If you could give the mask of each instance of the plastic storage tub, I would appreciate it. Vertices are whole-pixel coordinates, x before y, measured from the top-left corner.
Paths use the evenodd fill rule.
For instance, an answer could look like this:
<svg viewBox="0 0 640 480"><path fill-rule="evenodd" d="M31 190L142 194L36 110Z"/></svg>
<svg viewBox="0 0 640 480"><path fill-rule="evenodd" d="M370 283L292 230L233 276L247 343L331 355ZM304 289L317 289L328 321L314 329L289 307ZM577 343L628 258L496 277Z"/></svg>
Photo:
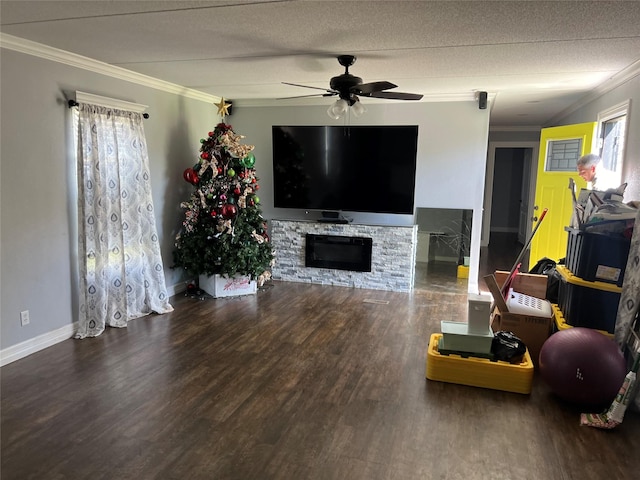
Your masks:
<svg viewBox="0 0 640 480"><path fill-rule="evenodd" d="M621 288L609 283L587 281L574 275L565 267L557 264L556 271L561 275L558 294L558 306L562 313L567 324L571 326L592 328L610 333L614 333L618 305L620 300Z"/></svg>
<svg viewBox="0 0 640 480"><path fill-rule="evenodd" d="M565 265L576 276L587 281L599 281L622 286L628 256L630 248L630 240L621 235L617 235L597 232L588 232L566 227L565 229L568 233L568 239Z"/></svg>
<svg viewBox="0 0 640 480"><path fill-rule="evenodd" d="M552 304L552 311L553 311L555 327L556 331L560 331L569 329L574 327L570 326L572 325L567 324L563 314L557 304ZM606 332L602 330L596 330L609 338L613 338L613 334Z"/></svg>
<svg viewBox="0 0 640 480"><path fill-rule="evenodd" d="M516 364L502 361L493 361L485 358L465 357L455 354L440 354L438 348L439 342L442 337L442 333L433 333L430 338L426 362L426 379L485 388L524 394L530 394L534 370L534 366L528 351L526 351L522 361Z"/></svg>

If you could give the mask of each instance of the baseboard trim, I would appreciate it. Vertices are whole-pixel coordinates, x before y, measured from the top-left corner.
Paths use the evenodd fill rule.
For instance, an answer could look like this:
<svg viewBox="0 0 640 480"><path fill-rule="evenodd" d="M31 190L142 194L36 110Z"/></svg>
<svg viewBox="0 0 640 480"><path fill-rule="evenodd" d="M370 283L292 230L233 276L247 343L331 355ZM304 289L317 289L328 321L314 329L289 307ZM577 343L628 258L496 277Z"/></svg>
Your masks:
<svg viewBox="0 0 640 480"><path fill-rule="evenodd" d="M2 350L0 350L0 367L18 360L56 344L73 337L77 329L77 322L30 339ZM184 282L180 282L167 288L167 293L169 297L185 292L185 286Z"/></svg>
<svg viewBox="0 0 640 480"><path fill-rule="evenodd" d="M58 329L27 340L18 344L9 347L0 351L0 367L18 360L56 344L73 337L77 329L77 322ZM185 292L186 289L184 281L167 287L167 293L169 297Z"/></svg>
<svg viewBox="0 0 640 480"><path fill-rule="evenodd" d="M445 256L435 255L433 258L434 261L440 262L453 263L457 263L458 261L458 257L450 256Z"/></svg>
<svg viewBox="0 0 640 480"><path fill-rule="evenodd" d="M172 297L178 294L184 293L186 290L186 282L182 281L172 285L166 286L167 290L168 297Z"/></svg>
<svg viewBox="0 0 640 480"><path fill-rule="evenodd" d="M2 350L0 350L0 366L6 365L61 342L73 337L76 329L75 323L60 328L25 341Z"/></svg>

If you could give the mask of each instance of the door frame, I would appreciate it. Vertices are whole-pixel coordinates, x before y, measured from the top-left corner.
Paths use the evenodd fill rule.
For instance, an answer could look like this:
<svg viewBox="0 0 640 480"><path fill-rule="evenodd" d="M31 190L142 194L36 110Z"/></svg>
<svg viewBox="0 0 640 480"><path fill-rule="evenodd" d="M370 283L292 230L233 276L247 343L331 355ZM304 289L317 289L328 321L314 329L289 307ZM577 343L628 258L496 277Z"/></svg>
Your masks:
<svg viewBox="0 0 640 480"><path fill-rule="evenodd" d="M489 243L490 234L491 212L496 149L501 148L527 148L532 150L532 161L530 162L529 183L529 217L533 216L532 215L535 198L535 191L537 172L537 159L539 155L539 142L510 141L496 142L489 142L488 147L485 181L482 228L481 237L481 247L487 247ZM527 222L526 233L526 237L529 238L532 228L531 222Z"/></svg>

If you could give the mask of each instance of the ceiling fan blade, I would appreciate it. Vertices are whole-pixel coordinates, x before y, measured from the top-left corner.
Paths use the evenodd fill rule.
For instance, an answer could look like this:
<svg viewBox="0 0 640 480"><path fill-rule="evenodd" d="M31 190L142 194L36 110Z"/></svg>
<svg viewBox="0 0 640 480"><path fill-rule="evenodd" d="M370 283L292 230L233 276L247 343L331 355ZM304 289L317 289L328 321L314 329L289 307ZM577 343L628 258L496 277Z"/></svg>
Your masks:
<svg viewBox="0 0 640 480"><path fill-rule="evenodd" d="M367 95L376 92L392 89L398 86L388 81L380 81L378 82L364 83L353 86L350 90L354 93L360 95Z"/></svg>
<svg viewBox="0 0 640 480"><path fill-rule="evenodd" d="M338 93L319 93L317 94L312 94L308 95L296 96L284 97L276 98L276 100L293 99L297 98L318 97L328 97L336 95Z"/></svg>
<svg viewBox="0 0 640 480"><path fill-rule="evenodd" d="M337 93L339 93L332 90L319 87L310 86L286 82L282 82L283 84L300 87L313 89L326 91L325 92L333 94Z"/></svg>
<svg viewBox="0 0 640 480"><path fill-rule="evenodd" d="M423 98L423 94L418 94L398 92L374 92L365 96L376 98L388 99L405 100L419 100Z"/></svg>

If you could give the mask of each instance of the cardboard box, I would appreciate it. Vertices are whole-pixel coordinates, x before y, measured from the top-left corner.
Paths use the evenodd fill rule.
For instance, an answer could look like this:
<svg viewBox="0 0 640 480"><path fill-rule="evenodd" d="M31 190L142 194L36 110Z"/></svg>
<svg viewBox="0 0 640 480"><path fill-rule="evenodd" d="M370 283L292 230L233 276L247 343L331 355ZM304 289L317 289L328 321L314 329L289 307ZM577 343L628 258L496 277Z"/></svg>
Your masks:
<svg viewBox="0 0 640 480"><path fill-rule="evenodd" d="M512 285L514 291L535 297L537 298L546 299L547 283L548 279L546 275L541 275L525 273L518 273L514 279ZM501 288L508 276L509 272L503 271L495 271L495 277L499 287Z"/></svg>
<svg viewBox="0 0 640 480"><path fill-rule="evenodd" d="M553 331L554 316L542 317L516 314L501 310L497 305L491 315L491 326L494 332L501 331L511 331L525 343L533 362L537 367L539 354L543 344ZM514 279L512 286L514 291L539 298L546 298L547 275L519 274ZM497 285L501 285L509 272L496 272Z"/></svg>

